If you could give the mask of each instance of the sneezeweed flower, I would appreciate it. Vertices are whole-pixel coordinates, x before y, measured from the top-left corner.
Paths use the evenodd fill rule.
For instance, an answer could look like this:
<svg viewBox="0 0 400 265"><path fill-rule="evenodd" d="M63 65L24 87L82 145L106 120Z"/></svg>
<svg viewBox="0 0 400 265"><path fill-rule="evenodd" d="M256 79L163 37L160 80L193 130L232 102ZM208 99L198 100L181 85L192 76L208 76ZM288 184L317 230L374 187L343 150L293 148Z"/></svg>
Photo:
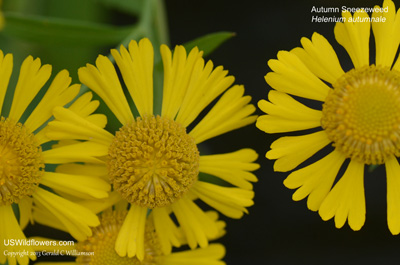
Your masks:
<svg viewBox="0 0 400 265"><path fill-rule="evenodd" d="M240 218L253 203L252 183L258 179L250 172L257 169L258 165L252 162L258 157L252 149L243 149L232 153L211 155L200 155L197 145L206 140L254 122L256 117L250 115L255 111L255 107L249 103L250 97L244 95L244 87L237 85L231 86L235 79L220 67L214 68L211 60L205 64L201 53L196 47L187 55L183 46L177 46L173 54L167 46L161 45L161 53L164 69L164 79L161 116L153 113L153 47L148 39L143 39L138 43L132 40L128 50L122 46L119 53L116 49L111 51L130 95L125 95L116 71L113 65L107 57L99 56L96 61L96 66L89 64L78 71L80 80L100 96L123 125L114 135L92 124L68 109L56 108L54 112L56 120L51 122L47 136L56 140L75 139L84 140L97 146L98 153L96 158L103 166L115 190L123 200L131 205L116 242L116 250L119 255L131 257L136 255L139 260L145 259L145 247L144 242L146 218L150 209L154 217L154 225L161 242L165 254L170 253L172 247L178 244L173 232L174 222L170 214L174 214L183 231L190 247L207 247L209 238L214 237L218 230L214 223L193 200L199 198L225 215L234 218ZM230 184L230 187L210 183L199 177L199 172L211 174ZM220 95L218 101L196 125L194 121L207 106ZM140 116L134 118L127 99L131 97ZM80 153L84 150L77 148L75 153ZM188 126L194 127L187 133Z"/></svg>
<svg viewBox="0 0 400 265"><path fill-rule="evenodd" d="M29 264L29 259L36 260L35 254L30 246L14 242L23 242L26 238L22 230L27 226L32 215L32 209L36 208L53 216L56 222L63 224L74 237L83 239L91 234L90 226L95 226L99 224L97 216L87 209L69 201L47 189L62 190L66 193L76 192L74 185L83 186L80 178L69 179L69 175L46 171L46 165L56 163L60 157L48 150L41 149L49 140L43 133L46 129L45 125L52 115L52 109L56 106L64 106L76 97L81 85L71 85L71 79L66 69L57 74L44 95L32 111L32 101L49 79L51 75L51 65L41 65L40 59L34 59L30 56L25 59L21 66L15 90L7 91L13 67L13 54L4 54L0 50L0 108L1 112L0 127L0 263L17 264ZM103 187L95 181L100 187L92 189L90 196L88 192L82 191L86 198L103 198L108 196L109 184L103 181ZM12 96L10 108L3 106L4 100ZM11 255L11 253L27 253L27 255Z"/></svg>
<svg viewBox="0 0 400 265"><path fill-rule="evenodd" d="M400 195L398 188L400 169L397 159L400 155L400 60L394 61L400 41L400 17L392 1L384 1L383 7L388 13L375 9L371 18L362 10L351 15L348 11L343 13L344 23L337 23L334 31L336 39L346 50L354 65L354 69L344 72L332 47L323 36L314 33L311 40L304 38L300 41L304 47L278 53L278 60L270 60L269 65L273 71L267 74L265 78L268 84L275 89L269 92L269 102L264 100L259 102L259 107L269 115L260 116L256 126L268 133L276 133L298 131L313 129L313 131L306 131L304 135L283 137L275 141L266 155L268 159L277 159L273 167L277 171L286 172L294 169L326 146L332 146L330 153L321 159L290 174L284 182L286 187L297 190L293 195L293 200L300 200L308 196L308 208L319 213L323 220L328 220L334 217L336 227L341 228L347 220L353 230L360 230L365 221L364 169L365 165L385 165L387 177L387 214L388 226L392 234L400 233ZM290 95L323 102L322 111L311 108L299 102ZM369 61L369 42L371 25L375 41L376 52L375 65ZM334 186L335 180L346 159L350 161L344 173ZM348 22L351 18L356 21L365 22Z"/></svg>
<svg viewBox="0 0 400 265"><path fill-rule="evenodd" d="M144 258L141 262L137 257L122 257L117 254L114 248L117 237L126 216L128 210L107 210L101 214L100 220L101 224L97 227L92 229L93 231L92 236L84 241L79 241L75 246L58 246L54 247L54 240L39 238L34 239L40 241L43 246L47 245L50 247L43 247L39 246L34 250L51 255L52 253L66 255L75 256L76 260L72 262L38 262L37 265L57 265L61 264L94 265L124 265L133 264L137 265L141 264L164 265L224 265L225 263L221 260L225 254L225 249L223 245L214 243L205 248L198 248L193 250L177 251L164 255L161 250L160 241L154 227L152 214L150 215L148 223L146 221L144 240L145 249ZM223 226L219 226L219 237L224 233ZM185 240L180 243L185 244Z"/></svg>

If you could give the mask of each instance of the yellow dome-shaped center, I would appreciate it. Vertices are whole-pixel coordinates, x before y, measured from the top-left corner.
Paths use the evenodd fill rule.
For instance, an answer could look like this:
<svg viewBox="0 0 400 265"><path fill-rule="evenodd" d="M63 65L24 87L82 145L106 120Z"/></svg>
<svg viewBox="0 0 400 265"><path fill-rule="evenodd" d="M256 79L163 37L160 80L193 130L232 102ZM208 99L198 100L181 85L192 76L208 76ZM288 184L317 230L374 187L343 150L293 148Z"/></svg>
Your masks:
<svg viewBox="0 0 400 265"><path fill-rule="evenodd" d="M44 160L43 162L41 147L36 143L34 135L29 132L22 124L13 122L2 117L0 121L0 205L10 205L13 203L17 203L24 197L32 195L35 190L38 186L41 178L44 172Z"/></svg>
<svg viewBox="0 0 400 265"><path fill-rule="evenodd" d="M335 148L343 153L348 157L359 161L366 164L383 164L387 158L393 155L400 156L400 72L386 68L372 66L374 65L358 69L354 69L348 72L334 84L334 88L328 96L323 106L323 117L320 123L332 141Z"/></svg>
<svg viewBox="0 0 400 265"><path fill-rule="evenodd" d="M115 250L115 243L120 229L124 221L127 211L106 211L101 216L100 220L101 224L97 227L92 229L92 236L86 240L77 244L77 252L93 252L93 255L79 255L76 260L76 264L87 265L157 265L157 257L162 255L159 241L154 229L154 227L150 221L146 223L145 242L145 258L141 261L134 257L130 258L127 256L123 257L119 256Z"/></svg>
<svg viewBox="0 0 400 265"><path fill-rule="evenodd" d="M130 124L123 126L116 134L112 143L109 148L108 165L109 175L114 187L127 201L141 206L150 208L166 206L170 204L187 192L190 187L198 179L199 163L199 153L197 147L193 138L186 133L186 129L178 123L172 120L158 116L149 116L151 117L138 118Z"/></svg>

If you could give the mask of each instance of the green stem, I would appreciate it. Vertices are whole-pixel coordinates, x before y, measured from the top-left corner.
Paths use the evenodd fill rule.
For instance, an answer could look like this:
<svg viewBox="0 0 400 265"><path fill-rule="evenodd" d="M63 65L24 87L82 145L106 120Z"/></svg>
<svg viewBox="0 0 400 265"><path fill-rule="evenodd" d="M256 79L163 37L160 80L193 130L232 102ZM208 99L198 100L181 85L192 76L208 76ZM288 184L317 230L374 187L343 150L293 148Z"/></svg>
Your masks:
<svg viewBox="0 0 400 265"><path fill-rule="evenodd" d="M170 45L169 37L168 24L167 16L164 3L163 0L156 0L157 5L156 3L155 12L156 12L155 17L155 28L158 36L159 42L159 43L163 44Z"/></svg>
<svg viewBox="0 0 400 265"><path fill-rule="evenodd" d="M153 111L156 116L161 114L162 101L163 85L163 79L164 75L161 62L161 56L159 51L159 47L163 44L169 45L169 36L167 23L167 19L164 2L163 0L152 0L152 8L152 21L153 27L150 28L153 30L152 35L153 46L155 47L155 55L154 72L153 70L154 78L153 103Z"/></svg>

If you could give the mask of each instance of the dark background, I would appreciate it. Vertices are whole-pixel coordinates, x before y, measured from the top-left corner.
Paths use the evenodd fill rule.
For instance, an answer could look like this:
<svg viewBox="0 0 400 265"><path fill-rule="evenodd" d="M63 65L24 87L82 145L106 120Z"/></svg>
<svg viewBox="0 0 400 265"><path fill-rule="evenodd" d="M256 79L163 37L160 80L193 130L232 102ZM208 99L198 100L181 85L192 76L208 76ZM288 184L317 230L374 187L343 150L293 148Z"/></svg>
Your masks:
<svg viewBox="0 0 400 265"><path fill-rule="evenodd" d="M353 232L346 223L342 229L336 229L333 220L324 222L318 214L307 209L306 200L295 202L291 199L293 191L285 188L282 182L289 173L276 173L272 171L273 162L266 159L264 155L273 141L283 134L267 135L252 125L207 141L209 150L215 153L229 152L248 147L255 149L259 154L260 169L256 173L260 181L254 185L255 195L255 205L249 209L249 214L238 220L223 218L227 223L227 234L221 240L228 250L224 259L229 265L254 264L328 264L400 264L400 237L391 235L387 227L386 218L386 183L384 167L380 167L372 172L365 172L365 182L367 213L366 222L361 231ZM311 14L312 7L357 7L381 5L383 1L340 1L306 0L254 1L206 0L199 1L177 0L165 0L168 18L171 46L184 43L203 35L218 31L228 31L235 32L236 36L225 43L208 57L217 65L221 65L236 77L236 83L245 85L247 94L252 96L253 105L262 99L266 99L270 87L264 82L264 75L269 71L267 60L276 58L278 50L289 50L300 45L300 38L305 37L310 38L314 32L319 32L327 38L337 52L344 69L348 71L351 67L350 59L341 46L336 43L333 32L334 23L311 23L312 16L337 16L341 14ZM1 39L5 52L14 52L19 49L16 61L21 60L29 54L40 57L44 63L53 63L55 71L61 69L55 61L59 57L81 67L85 62L93 63L98 53L107 54L109 48L88 53L86 58L82 57L82 48L59 47L54 51L40 45L32 45L23 41L13 42L6 37ZM125 14L115 11L109 20L117 24L126 24L134 21ZM34 13L45 13L49 10L65 14L65 10L58 8L36 9L34 5L24 11ZM73 10L85 16L93 11L82 8ZM68 1L64 2L47 0L54 3L69 5ZM83 5L94 0L80 1ZM28 230L26 234L35 233L34 229ZM396 6L400 7L399 1L395 1ZM4 48L9 43L15 43Z"/></svg>
<svg viewBox="0 0 400 265"><path fill-rule="evenodd" d="M227 134L209 141L210 145L217 152L231 151L239 148L248 147L254 148L260 154L258 162L262 165L256 173L260 181L254 185L255 195L255 205L249 209L250 214L239 220L227 220L227 235L221 240L227 247L226 263L233 265L244 264L400 264L400 237L391 235L387 227L386 218L386 186L385 171L382 166L371 172L366 172L365 181L367 212L365 226L357 232L351 230L346 223L342 229L336 229L333 220L325 222L314 212L307 209L306 200L295 202L291 199L293 191L284 187L282 182L288 173L275 173L272 169L273 163L264 157L272 141L283 135L266 135L253 125ZM382 1L224 1L203 1L194 3L190 1L173 1L167 1L170 35L172 44L180 44L202 35L216 31L231 31L236 33L236 37L223 44L219 49L209 56L216 65L222 65L236 77L236 83L245 85L247 93L252 95L254 105L261 99L265 99L270 88L264 81L264 75L270 70L267 64L268 59L275 59L278 50L289 50L300 45L300 38L305 37L310 38L314 31L322 34L327 38L337 52L344 69L349 70L351 66L350 59L341 46L335 41L333 31L334 23L311 23L312 16L340 16L340 14L316 14L310 12L313 6L318 7L372 7L377 4L382 5ZM400 6L399 1L395 1L396 7Z"/></svg>

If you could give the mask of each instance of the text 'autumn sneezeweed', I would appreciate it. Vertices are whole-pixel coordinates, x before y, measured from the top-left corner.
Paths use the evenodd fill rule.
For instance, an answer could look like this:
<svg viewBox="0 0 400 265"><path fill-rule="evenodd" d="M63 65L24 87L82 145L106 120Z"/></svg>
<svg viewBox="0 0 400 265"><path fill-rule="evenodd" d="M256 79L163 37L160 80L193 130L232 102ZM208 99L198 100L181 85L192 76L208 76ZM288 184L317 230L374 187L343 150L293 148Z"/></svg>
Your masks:
<svg viewBox="0 0 400 265"><path fill-rule="evenodd" d="M264 100L259 102L259 108L268 114L260 117L257 122L257 127L268 133L280 133L320 128L317 132L296 136L283 137L272 143L271 148L266 155L268 159L277 159L274 165L275 171L287 172L294 169L327 145L333 145L333 151L316 162L291 173L284 182L286 187L297 190L293 195L293 200L300 200L308 196L308 208L319 213L323 220L328 220L334 217L336 227L341 228L347 220L353 230L360 230L365 221L364 169L365 165L385 165L387 178L387 216L388 226L392 234L400 234L400 167L398 161L400 154L400 59L395 60L400 41L400 15L396 12L394 2L385 0L382 9L377 6L371 17L362 9L352 16L348 11L343 13L343 22L337 23L334 31L336 39L346 50L354 65L354 69L347 72L343 71L336 54L329 42L321 35L314 33L311 40L304 37L301 41L303 48L296 48L290 51L279 51L277 60L270 60L268 64L273 72L268 73L265 78L268 84L275 89L269 92L269 102ZM323 102L322 110L313 109L299 102L290 95ZM375 41L376 55L374 65L369 62L369 45L371 26ZM349 163L343 176L333 185L340 169L347 158Z"/></svg>
<svg viewBox="0 0 400 265"><path fill-rule="evenodd" d="M87 199L106 198L111 186L105 181L92 179L91 184L85 185L84 178L77 178L69 179L70 174L61 174L47 171L46 165L58 163L62 153L56 154L51 150L45 150L44 144L51 140L45 136L46 123L52 115L53 108L57 106L64 106L76 97L81 85L71 85L71 79L66 69L57 74L38 103L32 108L32 103L39 93L51 76L52 67L48 65L41 65L40 59L34 59L30 56L25 59L21 66L15 90L8 86L13 68L13 54L4 55L0 50L0 107L1 111L0 128L0 263L28 265L30 259L35 260L36 256L31 246L22 243L26 238L22 231L32 218L32 211L38 211L45 212L54 218L56 222L63 224L67 231L78 239L83 240L92 233L90 227L97 226L99 221L96 215L86 208L65 199L54 192L50 192L49 188L55 191L62 190L64 194L74 193L81 187L79 192ZM11 102L11 106L8 108L5 100ZM16 255L11 253L23 253Z"/></svg>
<svg viewBox="0 0 400 265"><path fill-rule="evenodd" d="M95 163L101 166L113 185L114 192L109 199L123 200L129 203L130 207L116 241L116 251L121 256L136 257L140 260L144 259L145 252L144 239L147 216L150 210L154 218L154 228L158 235L164 255L170 253L172 246L180 246L175 234L176 226L170 214L173 214L184 232L188 244L193 250L198 245L203 248L207 247L209 238L215 237L218 231L214 221L193 201L198 198L225 215L234 218L240 218L253 203L252 183L258 179L250 172L257 169L258 165L254 163L258 155L251 149L243 149L232 153L213 155L201 155L197 146L203 141L254 122L257 116L250 116L255 110L254 105L248 104L251 98L244 95L244 87L239 85L231 86L235 79L220 67L214 68L211 61L205 63L201 53L196 47L187 55L183 46L177 46L173 52L165 45L161 45L161 53L164 70L164 77L161 115L155 115L153 109L153 61L154 53L152 45L148 39L143 39L138 43L132 40L128 50L122 46L119 53L116 49L111 51L127 89L127 95L125 95L115 68L107 57L99 56L96 61L96 66L90 65L79 69L79 80L100 96L123 125L114 135L65 108L56 108L54 112L56 120L51 122L48 137L59 140L74 139L87 141L77 143L73 153L82 154L92 151L95 155L88 156L81 161L92 167ZM210 183L199 178L199 172L211 174L231 184L231 188ZM220 96L217 102L199 122L187 133L187 129L207 106ZM128 98L132 99L140 115L135 118L128 102ZM86 165L74 165L76 169Z"/></svg>

